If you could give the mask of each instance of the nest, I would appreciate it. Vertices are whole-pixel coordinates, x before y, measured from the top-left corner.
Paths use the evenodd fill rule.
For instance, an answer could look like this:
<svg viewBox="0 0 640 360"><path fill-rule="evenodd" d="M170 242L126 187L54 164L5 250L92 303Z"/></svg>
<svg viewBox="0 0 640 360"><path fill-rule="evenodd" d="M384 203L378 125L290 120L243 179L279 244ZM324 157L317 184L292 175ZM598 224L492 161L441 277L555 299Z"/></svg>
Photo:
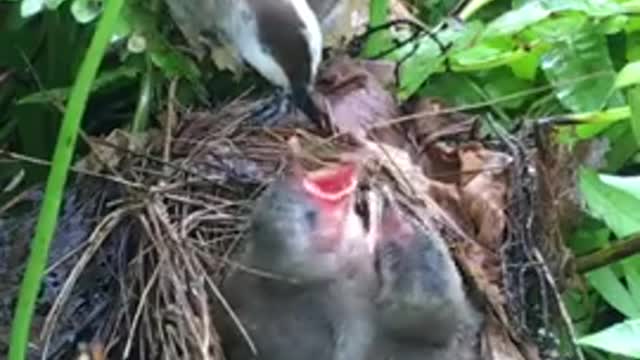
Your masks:
<svg viewBox="0 0 640 360"><path fill-rule="evenodd" d="M233 253L242 247L242 239L255 198L282 169L287 160L287 140L296 135L305 151L305 166L317 166L365 148L367 157L363 188L388 188L413 215L444 235L470 289L483 308L488 320L482 335L483 357L495 356L498 352L510 359L548 359L558 344L539 336L541 327L553 335L568 329L555 321L562 308L548 260L540 209L535 160L528 133L516 136L499 130L497 140L481 140L475 133L477 118L451 110L435 99L422 99L400 107L384 89L384 76L378 76L375 64L339 59L323 70L320 83L334 118L349 121L333 123L339 136L326 136L304 126L295 115L286 115L273 127L254 126L253 118L262 101L239 100L214 111L174 111L172 104L162 117L164 128L139 139L120 132L92 141L93 154L76 166L79 176L69 185L35 322L35 342L29 358L66 359L77 355L79 343L93 345L81 347L81 352L93 352L94 358L173 359L223 359L219 338L211 314L229 307L218 287L233 262ZM41 197L40 188L23 194L3 210L22 214L0 219L0 254L8 265L0 273L6 285L2 299L14 299ZM7 332L11 303L2 306L1 323Z"/></svg>

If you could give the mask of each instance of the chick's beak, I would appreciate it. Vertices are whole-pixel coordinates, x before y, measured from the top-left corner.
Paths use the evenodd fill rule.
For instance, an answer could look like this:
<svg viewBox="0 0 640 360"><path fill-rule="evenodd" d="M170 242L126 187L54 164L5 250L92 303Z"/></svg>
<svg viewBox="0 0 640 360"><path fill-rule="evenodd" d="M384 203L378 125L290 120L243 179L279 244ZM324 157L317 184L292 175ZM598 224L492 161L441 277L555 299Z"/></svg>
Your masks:
<svg viewBox="0 0 640 360"><path fill-rule="evenodd" d="M313 100L309 89L303 87L301 88L294 88L292 91L292 99L295 106L299 109L314 123L320 128L325 127L324 114L321 110Z"/></svg>

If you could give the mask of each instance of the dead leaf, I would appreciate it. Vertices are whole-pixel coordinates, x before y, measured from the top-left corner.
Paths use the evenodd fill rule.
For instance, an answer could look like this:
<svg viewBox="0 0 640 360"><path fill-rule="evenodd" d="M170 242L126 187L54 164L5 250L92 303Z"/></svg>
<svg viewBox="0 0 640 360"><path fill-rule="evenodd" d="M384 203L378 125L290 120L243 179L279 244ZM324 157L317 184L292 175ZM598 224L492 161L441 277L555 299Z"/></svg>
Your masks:
<svg viewBox="0 0 640 360"><path fill-rule="evenodd" d="M495 317L488 315L484 333L482 334L481 347L482 359L503 360L535 360L530 358L525 358L518 349L511 339L508 333Z"/></svg>
<svg viewBox="0 0 640 360"><path fill-rule="evenodd" d="M381 128L372 133L368 130L399 115L399 109L393 97L367 69L360 63L345 56L341 56L334 59L324 67L318 77L317 88L320 100L316 100L325 104L325 109L334 127L340 132L353 134L355 138L363 139L369 135L374 137L381 141L401 146L404 142L398 133L392 128Z"/></svg>
<svg viewBox="0 0 640 360"><path fill-rule="evenodd" d="M475 226L475 238L478 243L496 253L500 248L506 223L506 215L504 211L506 206L508 186L507 181L507 167L512 159L504 154L484 149L480 143L471 143L460 148L459 153L461 164L461 176L460 181L462 206Z"/></svg>

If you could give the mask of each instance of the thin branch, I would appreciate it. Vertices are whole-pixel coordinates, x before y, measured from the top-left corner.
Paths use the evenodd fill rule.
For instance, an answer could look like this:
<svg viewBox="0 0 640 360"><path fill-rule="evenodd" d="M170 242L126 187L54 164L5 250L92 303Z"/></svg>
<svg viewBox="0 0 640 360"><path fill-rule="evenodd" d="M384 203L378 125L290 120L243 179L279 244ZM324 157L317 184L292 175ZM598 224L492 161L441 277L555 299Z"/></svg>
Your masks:
<svg viewBox="0 0 640 360"><path fill-rule="evenodd" d="M620 240L608 247L587 255L579 257L575 260L575 268L578 273L585 273L601 267L606 266L633 255L640 253L640 234L635 234Z"/></svg>

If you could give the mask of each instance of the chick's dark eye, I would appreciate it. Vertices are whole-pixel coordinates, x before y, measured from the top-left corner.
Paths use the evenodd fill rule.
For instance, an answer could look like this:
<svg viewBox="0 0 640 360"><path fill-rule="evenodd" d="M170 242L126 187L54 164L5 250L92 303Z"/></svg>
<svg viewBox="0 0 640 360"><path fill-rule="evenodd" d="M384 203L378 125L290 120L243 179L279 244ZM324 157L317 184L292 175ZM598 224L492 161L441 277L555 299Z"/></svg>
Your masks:
<svg viewBox="0 0 640 360"><path fill-rule="evenodd" d="M306 209L304 213L304 219L307 224L313 227L316 223L317 219L317 211L316 211L312 209Z"/></svg>

